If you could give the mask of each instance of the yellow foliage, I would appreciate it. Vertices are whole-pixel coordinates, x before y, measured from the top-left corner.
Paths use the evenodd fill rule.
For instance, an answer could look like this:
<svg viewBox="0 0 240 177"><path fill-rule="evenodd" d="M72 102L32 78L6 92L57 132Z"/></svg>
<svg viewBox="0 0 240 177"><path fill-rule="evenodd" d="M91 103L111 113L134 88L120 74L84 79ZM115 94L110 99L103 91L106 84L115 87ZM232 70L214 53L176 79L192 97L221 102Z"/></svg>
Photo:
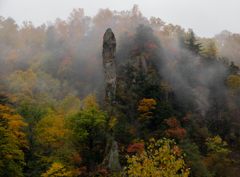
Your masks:
<svg viewBox="0 0 240 177"><path fill-rule="evenodd" d="M203 51L202 53L205 58L213 59L216 58L217 54L217 48L214 41L209 41L207 46Z"/></svg>
<svg viewBox="0 0 240 177"><path fill-rule="evenodd" d="M95 107L97 110L99 108L99 104L96 102L98 101L95 94L94 95L90 94L85 98L84 102L85 100L84 109L87 110L92 107Z"/></svg>
<svg viewBox="0 0 240 177"><path fill-rule="evenodd" d="M230 88L230 97L234 97L235 94L240 91L240 78L238 76L234 75L230 75L227 79L227 84Z"/></svg>
<svg viewBox="0 0 240 177"><path fill-rule="evenodd" d="M223 147L228 145L227 144L224 140L223 142L221 138L218 134L218 136L216 136L213 138L207 138L206 141L207 141L206 144L208 146L208 150L216 152L222 152L226 153L230 152L228 150Z"/></svg>
<svg viewBox="0 0 240 177"><path fill-rule="evenodd" d="M151 142L149 146L147 147L148 151L143 150L142 154L140 154L131 157L127 156L129 165L125 168L126 171L130 177L144 176L159 177L187 177L189 174L189 169L184 167L185 164L183 159L181 156L181 151L176 145L172 148L170 148L172 143L175 143L169 139L159 140L156 142L153 138L149 141ZM179 171L180 169L181 173L179 175Z"/></svg>
<svg viewBox="0 0 240 177"><path fill-rule="evenodd" d="M36 78L36 74L30 69L29 69L25 72L21 71L23 70L18 70L11 74L9 79L11 83L9 89L14 93L13 96L13 100L19 102L23 101L27 96L28 100L33 98L33 92L35 85Z"/></svg>
<svg viewBox="0 0 240 177"><path fill-rule="evenodd" d="M14 49L8 51L9 53L9 57L8 55L5 59L5 64L6 64L8 69L10 70L15 68L16 64L16 61L17 63L20 59L21 61L22 56L19 54L18 54L17 50L12 50Z"/></svg>
<svg viewBox="0 0 240 177"><path fill-rule="evenodd" d="M151 17L150 19L151 25L155 32L156 31L160 31L163 27L165 25L165 21L164 23L160 18Z"/></svg>
<svg viewBox="0 0 240 177"><path fill-rule="evenodd" d="M80 99L73 95L74 94L69 93L63 100L61 103L61 107L64 112L69 114L73 114L77 112L80 108L81 107L81 103Z"/></svg>
<svg viewBox="0 0 240 177"><path fill-rule="evenodd" d="M32 65L30 66L30 70L31 69L34 71L36 71L41 63L42 59L41 61L41 55L43 54L40 53L36 56L35 56L28 61L28 64Z"/></svg>
<svg viewBox="0 0 240 177"><path fill-rule="evenodd" d="M109 121L109 130L113 129L113 128L117 122L117 120L115 116L112 116Z"/></svg>
<svg viewBox="0 0 240 177"><path fill-rule="evenodd" d="M140 112L140 116L139 120L148 119L152 118L153 117L152 114L154 113L150 112L150 111L154 109L156 109L156 107L153 107L156 105L156 101L153 99L145 99L145 98L142 100L140 100L140 104L138 108L139 114Z"/></svg>
<svg viewBox="0 0 240 177"><path fill-rule="evenodd" d="M27 143L26 136L21 130L21 128L23 128L28 125L22 121L22 117L14 112L15 111L7 107L0 104L0 176L23 176L22 171L22 167L26 165L24 161L24 154L20 147L23 147L28 148Z"/></svg>
<svg viewBox="0 0 240 177"><path fill-rule="evenodd" d="M65 134L68 130L63 128L64 122L64 118L61 116L59 116L55 115L49 108L49 115L48 115L44 118L36 125L36 129L38 132L37 137L37 141L47 147L54 147L58 146L57 142L58 143L65 139Z"/></svg>
<svg viewBox="0 0 240 177"><path fill-rule="evenodd" d="M6 107L0 104L0 116L2 120L0 123L0 126L2 126L10 132L8 133L12 133L13 134L13 138L17 140L17 141L21 147L27 147L27 140L25 139L26 135L21 131L20 130L21 127L25 127L28 125L22 121L22 117L14 112L15 111L10 108Z"/></svg>
<svg viewBox="0 0 240 177"><path fill-rule="evenodd" d="M19 93L21 92L17 93L14 93L11 99L13 103L14 102L21 103L22 101L26 101L26 100L30 103L28 104L34 105L36 102L36 100L31 97L32 96L26 95L23 93Z"/></svg>
<svg viewBox="0 0 240 177"><path fill-rule="evenodd" d="M65 168L61 163L56 163L56 162L52 164L52 165L47 172L41 175L43 177L71 177L72 175L72 173Z"/></svg>

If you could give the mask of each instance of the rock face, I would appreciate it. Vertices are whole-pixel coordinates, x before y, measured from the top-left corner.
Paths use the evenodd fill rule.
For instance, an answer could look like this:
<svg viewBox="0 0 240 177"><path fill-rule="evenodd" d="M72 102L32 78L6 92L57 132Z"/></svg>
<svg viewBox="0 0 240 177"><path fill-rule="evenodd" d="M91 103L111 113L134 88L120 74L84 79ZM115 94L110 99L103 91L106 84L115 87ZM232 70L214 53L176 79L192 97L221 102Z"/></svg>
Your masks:
<svg viewBox="0 0 240 177"><path fill-rule="evenodd" d="M110 111L111 109L115 109L113 104L110 103L112 103L112 99L114 99L116 88L116 66L115 62L116 50L116 41L115 36L111 29L109 27L105 33L103 39L103 51L102 53L104 70L105 74L106 82L106 97L105 101L109 103L105 108L106 110ZM113 136L113 139L110 151L103 161L102 165L106 167L110 172L117 172L121 171L121 167L118 156L119 150L117 142L115 141Z"/></svg>
<svg viewBox="0 0 240 177"><path fill-rule="evenodd" d="M128 59L123 65L122 63L122 68L123 66L124 70L127 70L127 67L130 66L131 66L133 70L133 74L136 76L138 71L142 70L145 74L146 73L148 72L148 68L146 60L144 56L142 54L141 58L140 56L130 59Z"/></svg>
<svg viewBox="0 0 240 177"><path fill-rule="evenodd" d="M115 36L111 29L109 27L105 33L103 39L103 51L102 53L104 70L105 74L106 82L106 97L108 97L109 98L111 94L115 95L116 85L116 66L115 62L116 50L116 41Z"/></svg>
<svg viewBox="0 0 240 177"><path fill-rule="evenodd" d="M121 170L121 165L120 165L118 153L119 153L119 149L118 145L116 141L114 141L113 140L112 145L109 155L109 168L117 171Z"/></svg>
<svg viewBox="0 0 240 177"><path fill-rule="evenodd" d="M144 72L147 73L148 71L148 66L146 60L144 56L141 56L141 65Z"/></svg>
<svg viewBox="0 0 240 177"><path fill-rule="evenodd" d="M103 162L103 166L111 172L117 172L121 171L121 165L119 161L119 155L118 157L119 149L117 142L114 140L113 140L111 148L109 153L106 157Z"/></svg>

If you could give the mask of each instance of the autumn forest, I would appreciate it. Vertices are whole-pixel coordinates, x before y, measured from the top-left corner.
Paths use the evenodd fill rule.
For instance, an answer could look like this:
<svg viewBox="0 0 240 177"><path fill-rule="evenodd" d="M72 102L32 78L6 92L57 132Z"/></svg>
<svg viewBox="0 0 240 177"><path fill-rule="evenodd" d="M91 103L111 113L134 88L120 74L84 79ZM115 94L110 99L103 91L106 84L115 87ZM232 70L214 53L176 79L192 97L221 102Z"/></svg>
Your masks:
<svg viewBox="0 0 240 177"><path fill-rule="evenodd" d="M34 26L32 22L26 20L20 26L10 17L0 17L0 177L117 177L124 176L135 177L139 176L162 177L237 177L240 173L240 71L240 35L225 30L211 38L198 37L192 29L184 29L179 25L167 24L158 17L145 18L136 4L131 10L121 11L112 11L108 9L100 9L94 17L85 16L84 9L79 8L73 9L66 20L57 18L54 22L47 22L39 26ZM109 66L105 61L104 56L110 56L105 51L110 52L113 57L106 62L115 62L112 70L108 70ZM111 41L107 41L107 31L112 36ZM112 46L111 51L103 48ZM106 80L111 77L111 83Z"/></svg>

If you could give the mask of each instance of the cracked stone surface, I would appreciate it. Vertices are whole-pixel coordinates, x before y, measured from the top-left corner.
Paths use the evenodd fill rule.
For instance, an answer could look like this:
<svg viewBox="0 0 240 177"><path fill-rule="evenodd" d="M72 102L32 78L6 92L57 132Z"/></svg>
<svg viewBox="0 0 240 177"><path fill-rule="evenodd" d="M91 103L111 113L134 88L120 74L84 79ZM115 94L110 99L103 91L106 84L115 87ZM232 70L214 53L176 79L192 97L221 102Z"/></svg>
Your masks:
<svg viewBox="0 0 240 177"><path fill-rule="evenodd" d="M115 95L116 87L116 67L115 60L116 52L116 41L115 36L111 29L109 27L105 33L103 39L103 51L102 53L104 70L105 74L106 82L106 96L109 97L110 97L111 94Z"/></svg>

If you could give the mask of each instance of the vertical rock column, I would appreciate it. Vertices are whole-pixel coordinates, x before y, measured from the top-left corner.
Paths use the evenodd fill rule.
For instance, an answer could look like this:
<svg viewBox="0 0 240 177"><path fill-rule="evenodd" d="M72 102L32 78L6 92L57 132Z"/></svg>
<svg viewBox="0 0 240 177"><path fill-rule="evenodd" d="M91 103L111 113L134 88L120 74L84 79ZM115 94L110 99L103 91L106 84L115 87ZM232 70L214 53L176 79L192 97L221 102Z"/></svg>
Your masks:
<svg viewBox="0 0 240 177"><path fill-rule="evenodd" d="M116 66L115 62L116 50L116 41L115 36L111 29L109 27L105 33L103 39L103 50L102 54L103 60L103 65L105 74L106 82L106 92L105 103L108 103L105 108L109 111L115 107L112 104L112 100L113 100L115 96L116 86ZM115 141L113 135L112 137L113 139L110 151L108 155L106 157L103 162L103 166L104 164L110 172L117 172L121 171L121 167L118 156L119 150L117 142Z"/></svg>
<svg viewBox="0 0 240 177"><path fill-rule="evenodd" d="M105 33L103 39L103 51L102 53L104 70L105 74L106 82L106 101L110 101L111 95L114 98L115 93L116 89L116 68L115 64L116 48L116 41L115 36L111 29L109 27Z"/></svg>

